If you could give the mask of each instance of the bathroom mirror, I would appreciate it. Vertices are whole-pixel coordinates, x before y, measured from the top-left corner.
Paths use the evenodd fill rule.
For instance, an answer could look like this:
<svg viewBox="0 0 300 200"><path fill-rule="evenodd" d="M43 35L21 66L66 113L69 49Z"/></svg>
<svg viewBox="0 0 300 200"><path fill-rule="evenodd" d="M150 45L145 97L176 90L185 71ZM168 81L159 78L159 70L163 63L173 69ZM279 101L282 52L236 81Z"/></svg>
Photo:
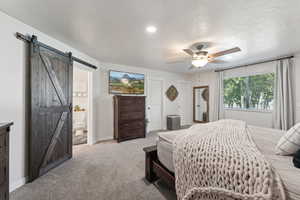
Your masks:
<svg viewBox="0 0 300 200"><path fill-rule="evenodd" d="M200 123L204 123L209 122L209 87L207 86L198 86L193 88L193 114L194 122Z"/></svg>

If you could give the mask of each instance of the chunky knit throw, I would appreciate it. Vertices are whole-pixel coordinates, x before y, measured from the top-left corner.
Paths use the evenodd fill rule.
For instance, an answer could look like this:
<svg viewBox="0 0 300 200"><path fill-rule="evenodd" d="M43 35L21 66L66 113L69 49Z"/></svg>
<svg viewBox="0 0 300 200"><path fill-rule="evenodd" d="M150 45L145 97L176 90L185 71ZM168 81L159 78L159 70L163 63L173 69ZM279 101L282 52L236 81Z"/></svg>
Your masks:
<svg viewBox="0 0 300 200"><path fill-rule="evenodd" d="M239 200L284 200L285 196L282 182L277 174L259 151L253 141L249 133L245 122L234 120L222 120L202 125L197 125L187 130L187 133L177 137L173 143L174 149L174 154L173 158L176 178L176 191L179 200L192 200L196 199L211 200L226 200L230 199Z"/></svg>

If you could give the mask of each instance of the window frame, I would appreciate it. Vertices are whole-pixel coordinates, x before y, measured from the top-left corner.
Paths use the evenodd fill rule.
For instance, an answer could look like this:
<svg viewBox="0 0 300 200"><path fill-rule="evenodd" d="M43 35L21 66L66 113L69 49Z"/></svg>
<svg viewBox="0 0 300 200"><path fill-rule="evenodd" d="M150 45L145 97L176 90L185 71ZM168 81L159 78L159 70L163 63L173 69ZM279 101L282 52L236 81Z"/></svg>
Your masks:
<svg viewBox="0 0 300 200"><path fill-rule="evenodd" d="M226 107L225 104L224 94L225 86L224 81L228 79L230 79L244 77L256 76L259 75L274 74L274 78L273 93L273 102L275 99L275 81L276 73L272 71L263 73L255 74L248 74L237 76L224 77L222 81L223 81L223 87L221 92L222 92L223 99L222 97L223 103L223 107L224 111L228 111L245 112L249 112L266 113L273 113L274 111L274 107L271 109L262 109L252 108L254 109L248 108L234 108Z"/></svg>

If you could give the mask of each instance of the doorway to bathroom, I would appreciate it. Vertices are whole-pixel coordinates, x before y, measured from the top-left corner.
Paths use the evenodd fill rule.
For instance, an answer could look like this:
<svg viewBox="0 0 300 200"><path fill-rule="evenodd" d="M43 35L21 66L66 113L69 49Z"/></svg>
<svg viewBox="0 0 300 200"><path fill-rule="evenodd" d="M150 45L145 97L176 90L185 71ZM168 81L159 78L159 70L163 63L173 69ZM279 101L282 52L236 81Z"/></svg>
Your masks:
<svg viewBox="0 0 300 200"><path fill-rule="evenodd" d="M85 70L85 69L75 65L73 69L73 145L78 145L87 144L88 142L88 137L89 127L88 123L89 113L89 100L90 96L89 95L89 71Z"/></svg>

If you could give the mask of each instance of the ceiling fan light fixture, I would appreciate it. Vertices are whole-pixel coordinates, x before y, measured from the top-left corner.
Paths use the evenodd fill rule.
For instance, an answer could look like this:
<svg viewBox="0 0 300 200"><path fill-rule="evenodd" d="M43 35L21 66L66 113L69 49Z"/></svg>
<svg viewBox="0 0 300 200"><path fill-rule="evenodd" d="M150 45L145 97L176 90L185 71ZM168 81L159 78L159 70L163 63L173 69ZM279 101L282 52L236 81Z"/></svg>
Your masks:
<svg viewBox="0 0 300 200"><path fill-rule="evenodd" d="M204 67L208 62L208 57L206 56L196 56L198 57L194 57L192 61L192 65L194 65L196 67Z"/></svg>

